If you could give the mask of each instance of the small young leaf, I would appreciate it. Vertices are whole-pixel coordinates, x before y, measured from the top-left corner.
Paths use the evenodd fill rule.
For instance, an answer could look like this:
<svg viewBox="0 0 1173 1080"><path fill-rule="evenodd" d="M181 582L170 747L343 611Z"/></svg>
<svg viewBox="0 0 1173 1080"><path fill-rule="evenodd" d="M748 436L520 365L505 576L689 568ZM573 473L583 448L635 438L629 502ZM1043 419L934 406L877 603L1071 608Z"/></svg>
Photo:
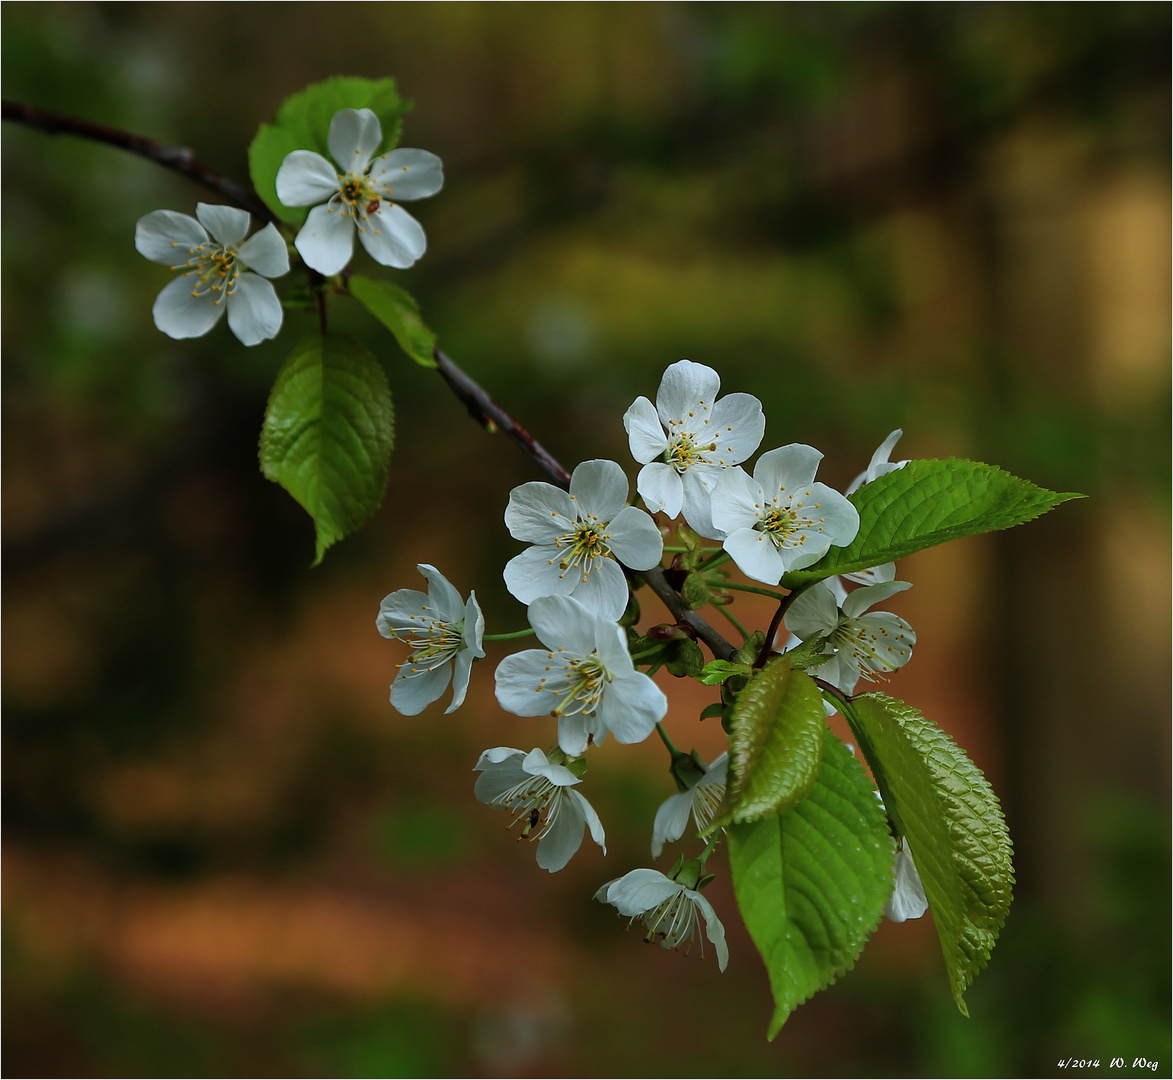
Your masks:
<svg viewBox="0 0 1173 1080"><path fill-rule="evenodd" d="M278 373L267 407L260 442L260 461L263 475L284 487L313 518L316 531L316 566L328 546L352 532L379 507L386 481L386 470L393 443L393 411L391 397L383 370L368 349L350 338L311 332L295 349Z"/></svg>
<svg viewBox="0 0 1173 1080"><path fill-rule="evenodd" d="M257 193L278 217L292 224L300 224L307 212L306 208L286 208L277 198L275 186L276 174L286 155L296 149L312 150L332 161L327 142L330 123L335 113L344 108L370 108L379 119L383 136L378 152L384 152L397 145L401 131L402 117L412 106L399 97L394 80L390 78L375 80L357 77L334 77L310 86L288 98L279 108L273 124L262 124L249 149L250 176Z"/></svg>
<svg viewBox="0 0 1173 1080"><path fill-rule="evenodd" d="M1014 881L1010 840L997 799L981 772L945 733L907 704L879 693L858 696L844 711L875 776L889 814L897 830L907 838L938 933L955 1001L962 1013L968 1014L962 996L978 972L985 966L1010 906Z"/></svg>
<svg viewBox="0 0 1173 1080"><path fill-rule="evenodd" d="M804 797L816 780L826 724L821 695L810 677L792 669L784 659L778 657L754 676L738 696L732 715L729 752L731 775L725 809L715 824L755 821L788 808Z"/></svg>
<svg viewBox="0 0 1173 1080"><path fill-rule="evenodd" d="M872 785L854 756L826 727L818 777L807 796L785 812L750 824L734 824L729 830L729 857L737 903L751 936L766 965L776 1006L767 1034L772 1040L795 1008L852 966L879 920L893 887L893 846L886 822Z"/></svg>
<svg viewBox="0 0 1173 1080"><path fill-rule="evenodd" d="M751 664L741 663L735 663L719 659L715 659L705 664L697 676L704 685L719 685L735 675L742 675L749 676L754 672Z"/></svg>
<svg viewBox="0 0 1173 1080"><path fill-rule="evenodd" d="M699 573L693 572L688 574L680 590L680 596L689 608L695 610L703 607L711 601L711 593L703 575Z"/></svg>
<svg viewBox="0 0 1173 1080"><path fill-rule="evenodd" d="M672 643L665 665L670 674L678 678L695 676L701 671L704 665L704 656L700 648L695 641L686 637Z"/></svg>
<svg viewBox="0 0 1173 1080"><path fill-rule="evenodd" d="M708 705L701 711L699 719L703 721L708 718L721 717L725 710L725 706L719 702Z"/></svg>
<svg viewBox="0 0 1173 1080"><path fill-rule="evenodd" d="M861 487L849 497L860 514L860 527L855 540L844 548L833 547L823 559L808 568L790 572L783 577L782 586L792 589L833 575L862 571L959 537L1008 528L1036 518L1066 500L1083 497L1075 493L1060 494L1043 489L992 466L960 459L916 460Z"/></svg>
<svg viewBox="0 0 1173 1080"><path fill-rule="evenodd" d="M436 336L422 321L417 303L408 292L389 281L371 279L353 274L349 280L350 293L393 334L403 351L418 364L427 367L437 367L434 355Z"/></svg>

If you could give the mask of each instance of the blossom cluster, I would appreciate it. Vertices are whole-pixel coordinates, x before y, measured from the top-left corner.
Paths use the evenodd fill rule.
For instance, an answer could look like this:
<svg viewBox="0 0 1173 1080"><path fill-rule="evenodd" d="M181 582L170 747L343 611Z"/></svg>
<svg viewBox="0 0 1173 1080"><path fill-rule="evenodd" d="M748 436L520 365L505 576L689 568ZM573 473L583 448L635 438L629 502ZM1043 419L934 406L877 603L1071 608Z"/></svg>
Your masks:
<svg viewBox="0 0 1173 1080"><path fill-rule="evenodd" d="M859 516L850 499L815 478L822 454L799 442L762 452L750 472L742 466L757 452L766 431L761 401L747 393L720 395L720 376L707 366L684 359L667 367L654 402L639 396L622 418L636 463L638 501L630 501L630 483L617 461L595 459L577 465L565 489L546 482L528 482L512 490L503 518L510 535L527 546L507 562L502 576L510 593L527 607L528 623L540 646L505 656L495 668L495 695L502 710L521 717L549 717L557 721L548 747L485 749L475 766L477 800L509 811L521 836L537 842L537 865L555 873L579 851L586 833L606 853L604 825L581 791L591 750L611 736L620 744L640 743L657 730L669 748L678 791L662 804L652 825L651 856L685 836L691 818L699 835L712 834L701 856L686 861L680 855L670 873L641 867L603 885L595 897L646 928L646 937L673 948L690 944L702 926L723 970L728 956L721 920L702 891L712 879L703 868L722 831L710 829L726 797L728 754L708 763L674 748L662 726L669 700L641 665L646 660L635 644L632 579L661 565L668 520L681 517L696 535L714 543L707 566L732 561L749 579L777 588L787 573L817 563L832 547L850 545L859 528ZM908 662L916 636L905 620L872 607L906 588L890 564L813 585L793 596L785 617L791 646L813 642L823 683L849 695L861 680L882 679ZM452 668L452 712L466 696L473 659L484 657L484 621L473 594L466 600L432 566L420 564L430 591L398 590L382 600L378 630L411 648L392 686L391 704L413 716L445 693ZM908 845L899 842L895 856L896 889L885 911L895 920L917 917L926 907ZM850 491L907 463L889 461L900 431L892 432Z"/></svg>

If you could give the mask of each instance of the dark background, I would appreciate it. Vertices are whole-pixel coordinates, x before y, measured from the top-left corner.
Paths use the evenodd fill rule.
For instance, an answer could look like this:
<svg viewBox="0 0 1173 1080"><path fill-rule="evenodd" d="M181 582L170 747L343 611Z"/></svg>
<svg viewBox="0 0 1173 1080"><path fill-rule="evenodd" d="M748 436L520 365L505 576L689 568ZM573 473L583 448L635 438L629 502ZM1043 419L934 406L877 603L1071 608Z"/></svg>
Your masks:
<svg viewBox="0 0 1173 1080"><path fill-rule="evenodd" d="M619 418L682 355L718 368L727 388L759 395L767 412L766 448L802 440L827 453L821 478L844 486L893 426L906 429L898 456L975 456L1060 491L1091 495L1023 528L919 554L900 566L915 588L891 603L920 633L915 659L891 687L953 734L992 778L1015 836L1019 897L965 1021L952 1006L930 921L882 926L853 972L797 1012L772 1045L765 973L736 917L721 854L711 895L730 931L730 970L644 946L590 896L602 881L644 864L654 807L672 791L659 744L598 750L587 791L608 828L609 856L587 843L566 872L547 876L472 794L472 766L485 746L542 744L549 724L502 715L492 697L493 645L459 714L401 718L385 701L401 650L373 630L380 597L420 583L413 565L431 561L483 601L492 632L523 625L499 569L516 550L499 518L511 487L539 475L513 446L473 425L433 373L412 366L356 306L334 305L333 325L364 337L385 364L398 406L397 446L382 510L313 571L311 523L256 467L256 439L271 378L312 318L293 311L278 341L245 350L222 325L197 342L174 343L153 329L149 305L169 275L134 252L134 221L160 206L190 213L207 192L108 147L4 125L5 1074L16 1076L1053 1076L1064 1058L1128 1062L1146 1056L1168 1075L1168 330L1169 326L1168 5L1152 3L782 4L4 4L3 95L192 147L207 166L245 181L247 141L289 93L330 74L393 75L415 103L403 139L444 157L445 191L413 208L429 234L428 255L398 280L415 293L444 347L566 463L610 455L634 474ZM692 719L712 695L663 676L674 738L715 756L721 732ZM739 600L737 611L762 626L769 610Z"/></svg>

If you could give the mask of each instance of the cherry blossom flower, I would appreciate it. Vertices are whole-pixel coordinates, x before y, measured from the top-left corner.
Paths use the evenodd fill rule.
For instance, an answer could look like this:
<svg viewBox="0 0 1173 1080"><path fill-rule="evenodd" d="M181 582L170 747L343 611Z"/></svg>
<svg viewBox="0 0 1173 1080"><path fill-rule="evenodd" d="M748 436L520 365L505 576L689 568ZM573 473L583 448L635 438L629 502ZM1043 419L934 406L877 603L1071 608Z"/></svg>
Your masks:
<svg viewBox="0 0 1173 1080"><path fill-rule="evenodd" d="M425 198L437 193L443 185L442 162L436 155L420 149L400 148L375 156L383 138L380 122L372 109L342 109L332 117L327 144L338 168L316 151L296 150L285 157L276 177L276 192L285 206L313 206L294 244L307 266L328 277L341 271L351 259L355 229L364 248L377 263L400 269L411 267L424 253L427 241L421 224L397 203Z"/></svg>
<svg viewBox="0 0 1173 1080"><path fill-rule="evenodd" d="M457 591L438 570L426 563L416 567L428 582L428 594L409 589L399 590L382 599L376 625L383 637L401 640L413 648L410 657L401 666L391 689L390 702L402 715L415 716L441 697L451 680L453 687L453 697L446 713L454 712L464 702L473 660L485 656L482 646L484 619L473 592L466 603Z"/></svg>
<svg viewBox="0 0 1173 1080"><path fill-rule="evenodd" d="M724 535L723 547L743 572L751 578L775 586L786 572L816 563L833 545L843 546L852 542L859 528L859 515L846 497L814 479L822 453L805 444L791 444L760 455L751 478L741 469L729 469L718 479L712 494L712 521Z"/></svg>
<svg viewBox="0 0 1173 1080"><path fill-rule="evenodd" d="M650 942L659 938L663 947L677 949L682 944L690 945L696 936L700 918L704 918L706 935L714 947L720 971L724 971L728 961L728 950L723 926L711 904L699 891L654 869L640 868L603 885L595 894L595 899L615 906L620 914L641 922L647 929L645 940ZM690 864L696 867L696 860L690 860L678 874L682 877L699 875L699 870L688 876Z"/></svg>
<svg viewBox="0 0 1173 1080"><path fill-rule="evenodd" d="M619 743L636 743L645 739L667 712L667 699L650 677L634 668L623 631L617 624L594 614L572 597L546 597L536 600L528 610L529 621L546 649L529 650L506 657L496 669L496 696L502 709L519 716L553 715L558 719L558 741L562 752L574 756L582 754L590 743L600 744L611 731Z"/></svg>
<svg viewBox="0 0 1173 1080"><path fill-rule="evenodd" d="M748 459L762 442L765 421L760 400L749 394L734 392L717 401L721 378L712 368L684 359L669 366L662 377L654 407L647 397L638 397L623 417L633 457L643 465L636 486L648 509L674 518L682 512L689 525L703 537L723 539L710 516L709 495L722 472Z"/></svg>
<svg viewBox="0 0 1173 1080"><path fill-rule="evenodd" d="M517 813L512 825L525 822L520 836L539 840L536 857L539 866L552 873L563 868L581 846L585 827L589 828L592 839L606 852L604 829L595 811L581 794L572 788L581 782L565 765L551 761L541 749L536 748L528 753L508 747L499 747L484 751L474 769L481 772L473 789L478 800L489 805L506 808Z"/></svg>
<svg viewBox="0 0 1173 1080"><path fill-rule="evenodd" d="M826 637L822 652L833 657L815 668L816 675L850 695L861 678L871 682L909 662L917 635L905 620L889 612L868 612L871 607L912 586L907 582L890 582L857 588L838 604L835 591L820 581L797 596L785 614L786 627L803 640L821 636Z"/></svg>
<svg viewBox="0 0 1173 1080"><path fill-rule="evenodd" d="M659 563L663 547L662 536L653 519L640 508L625 505L630 485L617 462L595 459L580 464L572 473L569 492L544 482L530 482L513 489L504 518L512 536L535 545L510 560L503 573L509 592L526 605L543 596L570 595L606 619L618 620L628 603L628 585L617 559L634 570L648 570Z"/></svg>
<svg viewBox="0 0 1173 1080"><path fill-rule="evenodd" d="M713 819L725 796L727 775L728 753L723 753L716 759L688 790L677 793L666 800L659 808L655 817L651 849L654 859L659 857L666 842L670 843L680 839L686 829L690 813L695 823L698 831L702 831Z"/></svg>
<svg viewBox="0 0 1173 1080"><path fill-rule="evenodd" d="M269 224L245 241L251 219L248 212L234 207L197 203L196 217L168 210L157 210L138 219L134 245L145 258L183 272L160 292L151 311L157 328L175 340L205 335L227 313L229 328L244 345L251 346L277 336L283 321L282 306L268 278L278 277L290 270L286 245L274 225Z"/></svg>

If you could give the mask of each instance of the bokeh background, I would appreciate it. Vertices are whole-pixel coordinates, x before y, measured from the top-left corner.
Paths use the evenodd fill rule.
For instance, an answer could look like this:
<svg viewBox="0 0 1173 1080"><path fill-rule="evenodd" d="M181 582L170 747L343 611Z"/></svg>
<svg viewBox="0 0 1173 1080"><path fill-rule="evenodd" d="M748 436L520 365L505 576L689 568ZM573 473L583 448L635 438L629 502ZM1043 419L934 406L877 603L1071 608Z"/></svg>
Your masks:
<svg viewBox="0 0 1173 1080"><path fill-rule="evenodd" d="M278 341L244 350L222 325L198 342L174 343L153 329L149 305L169 275L133 251L134 221L160 206L191 212L202 189L115 149L3 125L5 1073L12 1076L1053 1076L1061 1058L1101 1059L1100 1076L1145 1058L1169 1069L1168 678L1169 8L1160 3L4 4L3 95L191 147L208 167L245 181L247 141L287 94L330 74L393 75L414 105L403 139L444 157L447 187L417 209L430 251L401 281L417 295L443 346L568 465L600 455L631 463L619 418L682 355L720 369L726 389L758 394L769 418L764 449L799 440L825 450L824 478L845 485L892 427L906 430L898 456L970 455L1058 490L1089 494L1029 526L910 557L900 570L916 587L891 603L920 633L916 656L891 687L956 736L995 783L1015 837L1019 895L992 963L969 994L969 1021L952 1007L930 920L880 928L853 972L798 1011L771 1045L766 976L736 916L720 852L712 895L730 931L730 969L645 946L591 896L602 881L644 864L654 809L673 790L659 744L598 750L588 792L610 832L607 858L588 842L566 871L549 876L472 795L472 766L487 745L544 746L549 722L504 716L492 700L493 646L459 714L401 718L386 703L400 648L375 634L377 603L429 561L481 598L494 632L524 625L499 571L516 550L500 519L510 488L540 476L512 445L472 424L435 374L412 366L356 306L334 304L333 325L365 338L385 364L398 407L397 447L381 512L312 571L312 527L297 505L258 473L255 444L269 384L311 316L292 311ZM710 697L663 674L675 739L714 757L721 732L694 719ZM769 611L739 599L742 618L762 626Z"/></svg>

